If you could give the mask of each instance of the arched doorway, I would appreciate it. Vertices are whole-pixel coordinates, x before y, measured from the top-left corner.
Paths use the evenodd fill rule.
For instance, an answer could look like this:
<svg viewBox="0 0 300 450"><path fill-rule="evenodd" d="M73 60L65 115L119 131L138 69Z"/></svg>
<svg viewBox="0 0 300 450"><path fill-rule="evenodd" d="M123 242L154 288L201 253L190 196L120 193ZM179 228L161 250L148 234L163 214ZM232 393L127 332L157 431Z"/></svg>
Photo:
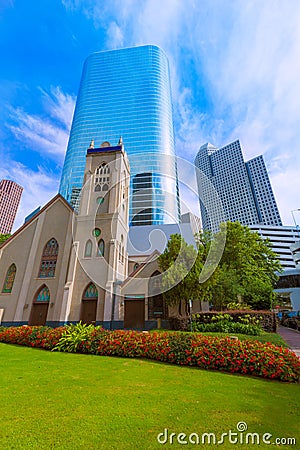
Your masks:
<svg viewBox="0 0 300 450"><path fill-rule="evenodd" d="M151 276L149 280L148 291L148 320L155 320L159 318L163 319L167 319L168 315L168 309L161 292L161 274L159 271L155 271Z"/></svg>
<svg viewBox="0 0 300 450"><path fill-rule="evenodd" d="M50 298L50 293L48 287L45 285L43 285L36 294L32 305L31 312L28 324L33 326L44 326L46 323L47 315L49 306Z"/></svg>
<svg viewBox="0 0 300 450"><path fill-rule="evenodd" d="M98 295L98 291L96 287L93 283L90 283L85 290L83 294L82 300L80 320L84 323L88 324L95 323L96 321L97 309Z"/></svg>

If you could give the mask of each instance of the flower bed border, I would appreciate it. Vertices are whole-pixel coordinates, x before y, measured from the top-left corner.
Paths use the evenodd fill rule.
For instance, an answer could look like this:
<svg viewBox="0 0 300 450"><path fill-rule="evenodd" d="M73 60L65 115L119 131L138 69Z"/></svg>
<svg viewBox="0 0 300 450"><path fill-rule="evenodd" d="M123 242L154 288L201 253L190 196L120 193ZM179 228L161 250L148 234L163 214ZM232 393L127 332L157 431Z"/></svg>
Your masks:
<svg viewBox="0 0 300 450"><path fill-rule="evenodd" d="M300 359L292 352L285 348L276 346L270 343L261 343L257 341L247 340L241 341L228 337L224 338L202 335L198 333L158 332L144 332L117 330L113 331L103 330L98 327L92 330L88 339L83 340L78 344L77 352L98 355L139 358L143 358L180 365L193 366L203 369L216 370L247 375L252 375L264 378L293 382L299 382L300 376ZM67 328L63 327L58 328L21 326L0 329L0 342L21 345L49 350L54 350L60 338Z"/></svg>

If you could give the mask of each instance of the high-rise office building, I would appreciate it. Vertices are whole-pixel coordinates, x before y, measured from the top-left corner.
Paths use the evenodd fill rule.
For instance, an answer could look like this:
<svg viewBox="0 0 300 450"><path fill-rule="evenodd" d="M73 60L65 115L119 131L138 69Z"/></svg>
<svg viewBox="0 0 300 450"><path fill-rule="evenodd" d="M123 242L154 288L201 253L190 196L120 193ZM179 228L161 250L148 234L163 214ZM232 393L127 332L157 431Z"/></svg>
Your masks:
<svg viewBox="0 0 300 450"><path fill-rule="evenodd" d="M292 246L295 246L295 244L299 238L297 229L293 226L278 226L264 225L258 224L256 225L250 225L249 227L252 231L257 232L264 239L268 239L274 253L278 255L279 262L284 270L288 269L292 269L296 268L296 262L293 256L293 251Z"/></svg>
<svg viewBox="0 0 300 450"><path fill-rule="evenodd" d="M195 165L200 171L197 176L201 215L203 228L215 231L219 230L220 218L218 214L208 214L208 210L214 210L210 207L213 200L213 192L217 194L222 204L226 221L238 221L244 225L253 225L257 224L268 225L281 226L282 223L264 162L263 157L259 156L245 163L239 141L238 140L219 149L210 144L206 144L201 147L195 159ZM203 174L206 176L205 180Z"/></svg>
<svg viewBox="0 0 300 450"><path fill-rule="evenodd" d="M10 234L12 230L13 225L22 194L23 188L19 185L13 181L9 180L1 180L0 183L0 234Z"/></svg>
<svg viewBox="0 0 300 450"><path fill-rule="evenodd" d="M92 138L97 146L106 141L116 144L121 135L129 158L131 173L129 222L133 225L145 225L171 223L179 221L180 211L175 154L169 69L167 57L161 49L151 45L94 53L88 57L84 65L61 181L59 192L74 206L82 186L86 151Z"/></svg>
<svg viewBox="0 0 300 450"><path fill-rule="evenodd" d="M258 223L266 225L282 226L282 223L270 181L264 161L263 156L261 155L254 158L245 163L255 200L259 220Z"/></svg>

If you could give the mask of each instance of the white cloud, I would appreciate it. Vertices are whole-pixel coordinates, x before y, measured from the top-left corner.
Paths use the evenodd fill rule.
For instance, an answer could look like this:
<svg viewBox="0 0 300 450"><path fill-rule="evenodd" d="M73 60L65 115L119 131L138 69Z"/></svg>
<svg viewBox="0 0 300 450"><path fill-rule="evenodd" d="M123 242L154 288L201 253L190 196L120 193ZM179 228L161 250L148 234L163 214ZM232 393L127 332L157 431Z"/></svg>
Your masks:
<svg viewBox="0 0 300 450"><path fill-rule="evenodd" d="M71 122L73 116L76 98L72 95L63 93L60 87L56 86L56 87L52 86L50 89L50 93L41 88L40 89L43 95L43 101L45 109L50 115L53 119L58 119L61 124L65 126L64 127L68 132L70 130Z"/></svg>
<svg viewBox="0 0 300 450"><path fill-rule="evenodd" d="M300 29L299 25L300 2L296 0L285 2L281 0L233 0L229 2L218 0L198 2L194 0L181 1L177 0L113 1L64 1L65 5L82 10L94 23L96 27L102 27L110 37L113 27L123 33L119 43L125 46L151 43L159 45L166 51L170 62L175 118L175 134L177 139L179 155L189 155L191 161L202 143L209 141L219 147L239 138L247 160L262 153L270 170L271 179L284 222L291 224L290 209L300 208L300 203L295 193L299 190L297 168L300 169L300 156L296 146L300 140L300 84L298 79L300 70ZM110 41L112 46L118 43L118 39Z"/></svg>
<svg viewBox="0 0 300 450"><path fill-rule="evenodd" d="M107 46L112 49L122 48L124 45L124 38L122 30L120 26L114 21L112 21L109 25L107 31Z"/></svg>
<svg viewBox="0 0 300 450"><path fill-rule="evenodd" d="M57 194L59 181L58 177L41 168L39 168L37 172L30 169L18 162L6 158L0 169L0 179L11 179L23 187L23 191L19 208L17 214L13 229L13 232L20 227L24 222L24 218L39 206L44 206L53 196Z"/></svg>
<svg viewBox="0 0 300 450"><path fill-rule="evenodd" d="M289 166L286 170L277 173L272 176L272 183L274 191L275 196L277 200L282 219L284 224L294 225L292 216L291 211L300 208L299 194L300 190L299 164L293 168ZM295 213L295 217L299 225L300 222L300 213Z"/></svg>
<svg viewBox="0 0 300 450"><path fill-rule="evenodd" d="M6 125L17 139L33 150L38 151L41 155L46 155L53 159L58 163L62 163L66 150L69 135L69 131L75 103L75 97L63 93L59 87L51 88L50 94L41 89L44 106L47 113L46 117L27 113L22 108L10 109L10 118L11 122Z"/></svg>
<svg viewBox="0 0 300 450"><path fill-rule="evenodd" d="M61 162L66 149L68 134L65 130L55 126L50 122L38 116L31 115L26 113L21 109L14 110L13 121L18 123L15 125L10 125L10 129L17 139L22 142L41 153L45 155L46 154L58 161Z"/></svg>
<svg viewBox="0 0 300 450"><path fill-rule="evenodd" d="M40 89L42 96L41 100L44 106L45 116L30 114L20 108L10 109L10 118L11 122L6 124L10 130L18 140L30 148L38 152L43 156L47 156L51 159L60 164L62 163L66 150L70 126L75 103L75 97L63 93L59 87L51 87L49 92ZM48 168L39 167L36 171L21 163L16 161L18 155L9 154L0 148L0 155L2 162L0 169L0 179L4 178L12 179L24 188L13 231L23 224L24 218L39 206L46 204L53 196L57 194L59 182L59 175L56 173L52 173L48 163Z"/></svg>

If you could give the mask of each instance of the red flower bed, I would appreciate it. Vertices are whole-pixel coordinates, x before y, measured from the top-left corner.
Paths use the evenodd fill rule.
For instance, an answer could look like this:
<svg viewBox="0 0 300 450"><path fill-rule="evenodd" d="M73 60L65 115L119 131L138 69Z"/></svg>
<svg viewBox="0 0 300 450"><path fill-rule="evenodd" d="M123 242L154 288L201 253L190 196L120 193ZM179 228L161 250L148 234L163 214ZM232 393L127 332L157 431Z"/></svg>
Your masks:
<svg viewBox="0 0 300 450"><path fill-rule="evenodd" d="M181 365L197 366L202 369L219 370L227 372L245 374L284 381L300 381L300 361L295 354L287 349L267 343L261 343L257 341L243 341L202 335L197 333L157 332L147 333L120 330L114 331L106 331L98 328L92 331L88 339L82 340L78 347L78 352L109 356L130 357L134 358L141 357ZM12 327L0 332L0 342L24 345L47 349L53 349L66 328L64 327L53 329L46 327Z"/></svg>
<svg viewBox="0 0 300 450"><path fill-rule="evenodd" d="M285 381L298 381L300 377L300 361L295 354L287 349L273 345L269 343L264 344L257 341L241 341L228 338L218 338L199 334L163 333L143 333L132 331L123 331L119 330L110 332L101 331L95 332L92 338L81 343L79 352L125 357L141 357L181 365L197 366L203 369L219 370L234 373L246 374Z"/></svg>
<svg viewBox="0 0 300 450"><path fill-rule="evenodd" d="M50 350L57 344L62 334L66 327L61 327L53 329L49 327L33 326L22 326L20 327L12 327L6 328L2 327L0 331L0 342L8 343L45 349Z"/></svg>

